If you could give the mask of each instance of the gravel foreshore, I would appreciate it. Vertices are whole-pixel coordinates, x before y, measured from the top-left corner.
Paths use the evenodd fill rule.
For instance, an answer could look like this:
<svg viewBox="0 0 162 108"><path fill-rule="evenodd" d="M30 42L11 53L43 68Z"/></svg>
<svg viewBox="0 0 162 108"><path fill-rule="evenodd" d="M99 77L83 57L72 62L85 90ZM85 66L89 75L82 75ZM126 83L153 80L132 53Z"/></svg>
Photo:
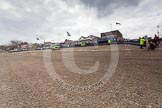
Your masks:
<svg viewBox="0 0 162 108"><path fill-rule="evenodd" d="M162 106L162 49L157 49L154 51L148 51L145 49L140 49L136 46L130 46L118 45L119 50L113 50L119 53L119 58L117 66L111 78L104 84L100 87L96 89L87 90L83 91L79 91L79 87L84 87L93 84L103 78L106 73L109 72L108 70L111 63L111 53L110 46L87 47L81 48L69 48L55 51L51 51L49 55L45 55L44 53L49 52L37 51L24 52L6 53L0 53L0 108L161 108ZM58 82L54 79L48 71L46 65L51 62L53 69L51 72L54 71L57 73L56 78L59 76L62 80L64 82L75 87L78 87L78 91L74 90L66 89L65 85ZM80 74L80 70L87 71L95 65L98 61L99 64L95 72L91 73L84 74ZM65 62L71 65L72 70L68 68L65 64ZM77 71L73 66L73 62L77 67ZM47 62L46 59L50 59L52 61Z"/></svg>

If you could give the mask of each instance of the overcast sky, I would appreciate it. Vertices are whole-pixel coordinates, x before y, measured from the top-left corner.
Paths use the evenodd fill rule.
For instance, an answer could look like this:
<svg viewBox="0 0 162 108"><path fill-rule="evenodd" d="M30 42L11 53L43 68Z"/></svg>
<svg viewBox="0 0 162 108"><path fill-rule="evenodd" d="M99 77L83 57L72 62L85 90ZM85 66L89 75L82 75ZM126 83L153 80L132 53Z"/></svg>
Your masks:
<svg viewBox="0 0 162 108"><path fill-rule="evenodd" d="M50 41L58 41L60 42L65 40L66 38L76 40L81 36L85 36L92 35L100 36L100 33L110 31L111 29L110 23L112 26L113 30L118 29L122 32L125 37L127 30L128 38L136 38L146 35L153 36L157 31L156 27L159 25L162 27L162 10L161 8L162 4L162 0L0 0L0 44L5 44L12 40L19 40L31 42L36 42L36 36L42 40ZM120 26L116 26L116 22L123 24ZM73 36L67 37L67 31Z"/></svg>

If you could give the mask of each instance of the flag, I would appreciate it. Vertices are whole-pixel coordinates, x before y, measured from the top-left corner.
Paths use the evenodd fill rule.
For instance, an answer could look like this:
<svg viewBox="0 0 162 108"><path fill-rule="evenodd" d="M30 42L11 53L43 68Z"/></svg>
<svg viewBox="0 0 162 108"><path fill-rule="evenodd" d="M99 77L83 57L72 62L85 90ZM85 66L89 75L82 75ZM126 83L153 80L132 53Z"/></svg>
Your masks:
<svg viewBox="0 0 162 108"><path fill-rule="evenodd" d="M68 32L67 31L67 36L71 36L72 35Z"/></svg>
<svg viewBox="0 0 162 108"><path fill-rule="evenodd" d="M121 25L121 23L117 22L116 21L116 25Z"/></svg>
<svg viewBox="0 0 162 108"><path fill-rule="evenodd" d="M36 40L41 40L38 38L36 38Z"/></svg>

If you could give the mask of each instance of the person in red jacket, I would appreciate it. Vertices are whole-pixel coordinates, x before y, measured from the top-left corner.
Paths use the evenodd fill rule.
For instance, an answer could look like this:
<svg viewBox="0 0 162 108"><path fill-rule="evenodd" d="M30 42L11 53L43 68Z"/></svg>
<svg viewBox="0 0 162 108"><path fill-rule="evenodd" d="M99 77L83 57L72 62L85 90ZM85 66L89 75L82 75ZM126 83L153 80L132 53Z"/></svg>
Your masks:
<svg viewBox="0 0 162 108"><path fill-rule="evenodd" d="M157 48L158 46L159 48L160 41L159 37L155 34L154 41L154 42Z"/></svg>

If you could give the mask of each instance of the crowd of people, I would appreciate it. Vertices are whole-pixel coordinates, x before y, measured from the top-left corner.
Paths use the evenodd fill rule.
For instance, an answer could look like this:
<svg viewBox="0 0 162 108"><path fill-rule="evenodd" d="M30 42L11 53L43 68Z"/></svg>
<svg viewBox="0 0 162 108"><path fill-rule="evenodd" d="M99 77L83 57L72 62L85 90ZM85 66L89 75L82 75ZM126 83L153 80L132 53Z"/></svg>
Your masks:
<svg viewBox="0 0 162 108"><path fill-rule="evenodd" d="M139 39L140 47L142 50L144 46L145 47L150 51L150 50L154 50L154 49L159 47L160 45L160 39L155 33L154 39L150 39L146 37L141 38Z"/></svg>

